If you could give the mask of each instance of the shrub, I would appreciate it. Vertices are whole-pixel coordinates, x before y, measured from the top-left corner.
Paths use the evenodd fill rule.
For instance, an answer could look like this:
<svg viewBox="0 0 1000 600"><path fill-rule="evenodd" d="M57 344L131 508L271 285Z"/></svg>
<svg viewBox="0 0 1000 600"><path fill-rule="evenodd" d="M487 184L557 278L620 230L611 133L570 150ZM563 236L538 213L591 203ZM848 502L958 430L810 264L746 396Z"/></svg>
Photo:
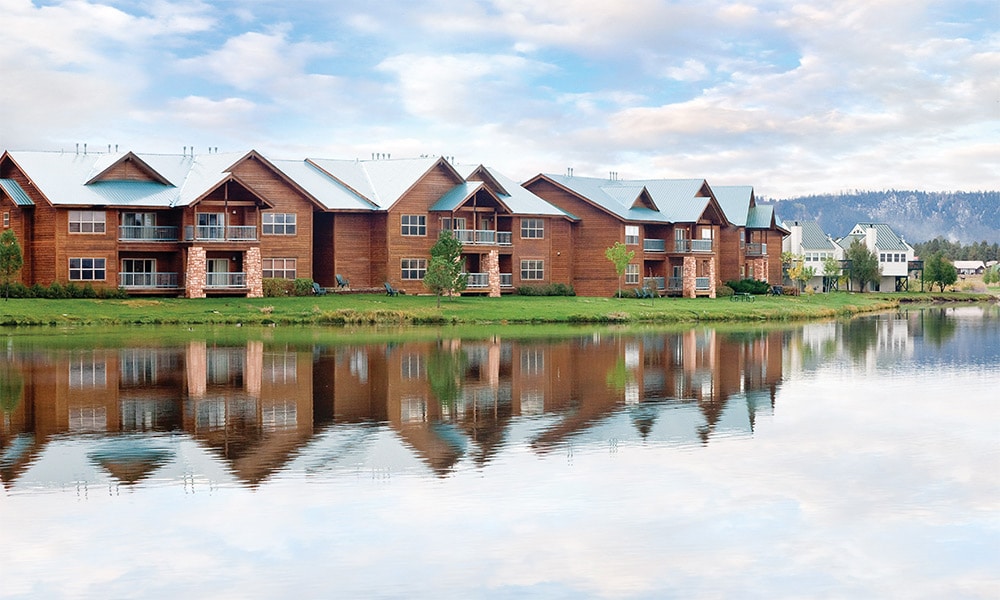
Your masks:
<svg viewBox="0 0 1000 600"><path fill-rule="evenodd" d="M560 283L554 283L543 285L525 285L517 288L517 294L524 296L575 296L575 292L571 285Z"/></svg>
<svg viewBox="0 0 1000 600"><path fill-rule="evenodd" d="M265 297L283 297L293 295L294 288L294 284L292 280L281 278L263 278L263 293Z"/></svg>
<svg viewBox="0 0 1000 600"><path fill-rule="evenodd" d="M716 293L716 297L730 297L734 295L735 291L733 288L727 285L724 285L717 288Z"/></svg>
<svg viewBox="0 0 1000 600"><path fill-rule="evenodd" d="M727 286L733 289L734 293L767 294L770 290L770 286L767 282L753 279L742 279L744 280L726 282Z"/></svg>
<svg viewBox="0 0 1000 600"><path fill-rule="evenodd" d="M309 278L296 278L293 282L293 295L298 296L311 296L313 293L313 280Z"/></svg>

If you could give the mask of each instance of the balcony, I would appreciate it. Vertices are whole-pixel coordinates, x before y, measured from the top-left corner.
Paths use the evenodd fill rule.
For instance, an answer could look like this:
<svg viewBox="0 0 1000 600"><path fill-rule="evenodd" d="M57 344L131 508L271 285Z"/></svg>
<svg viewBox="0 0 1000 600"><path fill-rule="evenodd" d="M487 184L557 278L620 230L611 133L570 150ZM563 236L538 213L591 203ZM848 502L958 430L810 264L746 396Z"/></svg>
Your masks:
<svg viewBox="0 0 1000 600"><path fill-rule="evenodd" d="M643 287L649 289L647 288L652 288L658 290L666 290L666 278L662 277L647 277L643 279Z"/></svg>
<svg viewBox="0 0 1000 600"><path fill-rule="evenodd" d="M206 288L216 289L237 288L246 288L246 272L211 272L206 274Z"/></svg>
<svg viewBox="0 0 1000 600"><path fill-rule="evenodd" d="M710 277L696 277L695 280L695 291L708 291L710 288Z"/></svg>
<svg viewBox="0 0 1000 600"><path fill-rule="evenodd" d="M667 280L667 291L683 291L683 277L668 277Z"/></svg>
<svg viewBox="0 0 1000 600"><path fill-rule="evenodd" d="M467 277L467 289L480 289L487 288L489 284L488 277L488 273L464 273Z"/></svg>
<svg viewBox="0 0 1000 600"><path fill-rule="evenodd" d="M162 242L178 241L178 227L172 226L119 226L118 231L118 241Z"/></svg>
<svg viewBox="0 0 1000 600"><path fill-rule="evenodd" d="M643 250L646 252L666 252L666 240L662 239L643 239Z"/></svg>
<svg viewBox="0 0 1000 600"><path fill-rule="evenodd" d="M500 282L501 288L509 288L513 287L513 282L512 273L500 273Z"/></svg>
<svg viewBox="0 0 1000 600"><path fill-rule="evenodd" d="M746 243L746 256L756 256L761 257L767 255L767 243Z"/></svg>
<svg viewBox="0 0 1000 600"><path fill-rule="evenodd" d="M178 288L179 277L177 272L121 272L119 275L119 286L126 289L174 289Z"/></svg>
<svg viewBox="0 0 1000 600"><path fill-rule="evenodd" d="M504 231L456 229L451 231L455 238L464 245L497 245L508 246L512 245L512 233Z"/></svg>
<svg viewBox="0 0 1000 600"><path fill-rule="evenodd" d="M185 241L257 241L257 226L189 226L185 226Z"/></svg>
<svg viewBox="0 0 1000 600"><path fill-rule="evenodd" d="M713 240L707 239L696 239L692 240L686 239L677 239L675 242L675 253L708 253L713 251Z"/></svg>

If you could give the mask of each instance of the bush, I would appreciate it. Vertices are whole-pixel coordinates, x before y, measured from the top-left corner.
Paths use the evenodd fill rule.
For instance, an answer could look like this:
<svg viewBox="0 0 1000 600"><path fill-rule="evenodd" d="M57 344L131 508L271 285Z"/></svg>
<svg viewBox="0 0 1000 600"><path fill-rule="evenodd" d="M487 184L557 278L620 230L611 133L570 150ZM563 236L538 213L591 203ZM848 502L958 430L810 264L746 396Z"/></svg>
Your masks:
<svg viewBox="0 0 1000 600"><path fill-rule="evenodd" d="M293 295L294 289L294 281L282 278L263 278L263 293L265 297L284 297Z"/></svg>
<svg viewBox="0 0 1000 600"><path fill-rule="evenodd" d="M760 295L769 293L771 285L767 282L753 279L745 279L738 281L732 281L726 282L726 286L730 287L735 293L747 293Z"/></svg>
<svg viewBox="0 0 1000 600"><path fill-rule="evenodd" d="M560 283L554 283L543 285L527 285L517 288L517 293L522 296L575 296L575 292L571 285Z"/></svg>
<svg viewBox="0 0 1000 600"><path fill-rule="evenodd" d="M734 295L735 291L733 288L727 285L724 285L717 288L716 293L716 297L730 297Z"/></svg>
<svg viewBox="0 0 1000 600"><path fill-rule="evenodd" d="M309 278L298 278L293 281L293 295L298 296L309 296L313 295L313 280Z"/></svg>

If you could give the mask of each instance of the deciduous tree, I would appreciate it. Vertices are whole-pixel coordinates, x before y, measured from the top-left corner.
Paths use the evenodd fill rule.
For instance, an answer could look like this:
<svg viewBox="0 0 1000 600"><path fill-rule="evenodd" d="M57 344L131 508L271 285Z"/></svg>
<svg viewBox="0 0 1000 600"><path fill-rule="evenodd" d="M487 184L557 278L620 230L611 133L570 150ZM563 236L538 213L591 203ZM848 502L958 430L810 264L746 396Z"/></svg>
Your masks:
<svg viewBox="0 0 1000 600"><path fill-rule="evenodd" d="M439 308L441 295L445 293L452 295L460 292L466 288L468 277L463 272L463 265L461 257L462 245L448 230L442 231L431 250L431 259L423 280L423 285L436 294Z"/></svg>
<svg viewBox="0 0 1000 600"><path fill-rule="evenodd" d="M605 254L606 258L613 263L618 279L618 297L621 297L622 277L627 267L635 256L635 250L628 250L627 246L621 242L616 242L613 246L606 249Z"/></svg>
<svg viewBox="0 0 1000 600"><path fill-rule="evenodd" d="M23 266L23 257L21 249L16 236L12 229L7 229L0 236L0 278L3 281L5 301L9 299L10 287L10 282Z"/></svg>
<svg viewBox="0 0 1000 600"><path fill-rule="evenodd" d="M858 282L859 288L861 292L865 291L868 285L878 283L881 276L880 269L878 263L878 256L867 248L867 246L858 240L855 240L845 252L845 258L851 262L851 278Z"/></svg>

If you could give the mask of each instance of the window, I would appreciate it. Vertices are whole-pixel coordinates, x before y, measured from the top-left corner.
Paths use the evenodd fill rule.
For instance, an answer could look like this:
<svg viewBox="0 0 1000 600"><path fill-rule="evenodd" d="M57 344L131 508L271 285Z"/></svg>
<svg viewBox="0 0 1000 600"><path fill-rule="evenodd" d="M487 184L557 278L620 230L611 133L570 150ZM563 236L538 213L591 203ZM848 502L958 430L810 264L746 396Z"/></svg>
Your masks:
<svg viewBox="0 0 1000 600"><path fill-rule="evenodd" d="M886 262L886 254L884 253L880 253L879 258L879 262Z"/></svg>
<svg viewBox="0 0 1000 600"><path fill-rule="evenodd" d="M225 239L225 213L197 213L197 239Z"/></svg>
<svg viewBox="0 0 1000 600"><path fill-rule="evenodd" d="M262 214L262 233L266 235L296 235L296 221L297 217L295 213L270 213L266 212Z"/></svg>
<svg viewBox="0 0 1000 600"><path fill-rule="evenodd" d="M418 353L410 353L402 357L401 364L401 377L404 379L422 379L426 378L426 370L423 355Z"/></svg>
<svg viewBox="0 0 1000 600"><path fill-rule="evenodd" d="M458 217L454 218L443 218L441 221L442 230L448 230L452 231L459 230L465 230L467 221L465 217Z"/></svg>
<svg viewBox="0 0 1000 600"><path fill-rule="evenodd" d="M426 236L426 215L401 215L401 234L405 236Z"/></svg>
<svg viewBox="0 0 1000 600"><path fill-rule="evenodd" d="M639 285L639 265L635 264L627 264L625 272L625 285Z"/></svg>
<svg viewBox="0 0 1000 600"><path fill-rule="evenodd" d="M705 240L709 240L713 239L713 230L710 228L703 228L701 231L701 239Z"/></svg>
<svg viewBox="0 0 1000 600"><path fill-rule="evenodd" d="M71 210L69 213L69 233L86 233L101 234L105 233L105 211Z"/></svg>
<svg viewBox="0 0 1000 600"><path fill-rule="evenodd" d="M639 226L625 226L625 245L639 245Z"/></svg>
<svg viewBox="0 0 1000 600"><path fill-rule="evenodd" d="M427 260L422 258L401 259L401 278L404 280L422 280L425 275L427 267Z"/></svg>
<svg viewBox="0 0 1000 600"><path fill-rule="evenodd" d="M296 279L297 266L295 258L266 258L262 260L263 278L273 278Z"/></svg>
<svg viewBox="0 0 1000 600"><path fill-rule="evenodd" d="M69 263L69 279L72 281L103 281L106 277L106 270L105 266L106 262L104 258L70 258Z"/></svg>
<svg viewBox="0 0 1000 600"><path fill-rule="evenodd" d="M521 280L540 280L544 279L544 260L521 260Z"/></svg>
<svg viewBox="0 0 1000 600"><path fill-rule="evenodd" d="M76 389L102 387L106 387L106 373L107 369L106 358L95 356L91 351L71 356L69 363L69 388Z"/></svg>
<svg viewBox="0 0 1000 600"><path fill-rule="evenodd" d="M544 238L544 220L540 219L527 219L521 218L521 239L539 239Z"/></svg>
<svg viewBox="0 0 1000 600"><path fill-rule="evenodd" d="M9 228L10 226L10 215L9 211L5 211L3 214L3 227L5 228Z"/></svg>

